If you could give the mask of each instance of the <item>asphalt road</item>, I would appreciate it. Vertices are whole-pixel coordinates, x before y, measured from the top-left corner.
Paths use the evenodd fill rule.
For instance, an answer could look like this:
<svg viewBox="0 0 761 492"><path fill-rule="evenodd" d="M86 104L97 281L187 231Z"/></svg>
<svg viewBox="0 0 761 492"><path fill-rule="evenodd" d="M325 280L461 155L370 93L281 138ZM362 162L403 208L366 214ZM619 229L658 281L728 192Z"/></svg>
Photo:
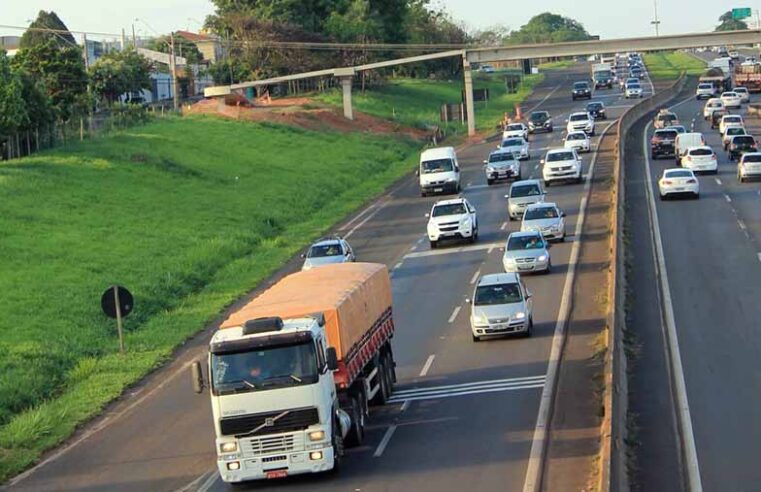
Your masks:
<svg viewBox="0 0 761 492"><path fill-rule="evenodd" d="M574 238L551 247L553 273L526 277L526 283L534 294L534 335L530 338L493 339L476 344L471 341L466 300L471 294L476 275L502 271L500 249L510 231L519 228L519 222L507 222L505 194L509 184L486 186L482 162L497 142L478 145L458 153L463 171L464 194L477 208L481 235L475 245L453 244L430 250L425 235L426 215L436 198L420 198L414 177L404 180L392 192L339 228L355 249L359 260L387 263L392 273L397 334L393 342L399 379L396 402L373 411L364 446L349 451L340 474L333 476L309 476L250 486L255 489L346 490L522 490L551 346ZM184 364L203 353L204 337L199 337L176 363L152 378L147 387L130 404L129 399L99 431L84 435L70 447L14 485L13 490L173 490L180 489L224 490L226 486L216 477L213 432L208 394L200 397L192 393ZM587 77L586 69L580 66L573 71L550 72L523 110L539 105L553 114L556 132L531 136L531 160L523 163L523 176L541 176L539 162L545 148L562 145L564 121L570 111L584 108L586 101L570 102L570 82ZM566 213L567 233L572 235L577 222L583 185L572 184L549 187L547 200L557 202ZM614 118L628 105L616 89L599 93ZM449 386L445 396L422 400L416 389ZM479 389L463 393L451 385L478 383ZM583 156L586 173L594 153ZM575 303L596 302L592 299L574 299Z"/></svg>
<svg viewBox="0 0 761 492"><path fill-rule="evenodd" d="M719 133L702 119L702 103L691 97L674 109L681 121L703 134L719 156L719 174L699 177L701 196L699 200L657 202L657 180L664 169L674 165L674 159L651 160L643 153L643 136L652 134L652 126L635 128L626 148L628 214L634 246L631 319L636 322L629 326L639 339L642 357L635 375L634 402L640 405L640 440L638 490L674 490L674 463L678 461L673 413L667 394L668 368L665 363L665 330L661 311L673 312L701 481L704 490L759 491L761 472L757 459L761 452L761 420L757 409L761 406L761 373L755 364L761 356L761 338L759 332L761 312L761 182L739 183L736 177L736 164L728 161L720 143ZM671 305L658 296L653 253L649 238L651 234L660 234L669 286ZM644 191L646 185L651 187L660 228L654 231ZM750 134L761 135L761 120L750 118L745 121ZM647 181L646 166L651 169L651 182ZM761 99L760 95L752 95L752 101Z"/></svg>

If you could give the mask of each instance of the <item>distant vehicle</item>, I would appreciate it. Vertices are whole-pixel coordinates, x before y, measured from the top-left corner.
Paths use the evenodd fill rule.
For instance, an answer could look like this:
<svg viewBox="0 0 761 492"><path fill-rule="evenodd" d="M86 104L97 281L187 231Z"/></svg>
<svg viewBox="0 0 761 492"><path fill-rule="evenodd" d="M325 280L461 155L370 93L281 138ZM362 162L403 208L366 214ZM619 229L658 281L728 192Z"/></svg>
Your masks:
<svg viewBox="0 0 761 492"><path fill-rule="evenodd" d="M652 159L656 159L662 156L673 156L675 152L674 144L678 133L675 129L659 129L654 132L650 142L651 156Z"/></svg>
<svg viewBox="0 0 761 492"><path fill-rule="evenodd" d="M353 250L347 241L338 236L333 236L320 239L311 246L306 254L302 255L305 260L302 266L302 270L309 270L316 267L320 267L331 264L353 262L356 260Z"/></svg>
<svg viewBox="0 0 761 492"><path fill-rule="evenodd" d="M692 147L688 149L681 159L681 167L692 170L694 172L705 172L714 174L718 174L718 166L717 157L710 146L701 146L699 147Z"/></svg>
<svg viewBox="0 0 761 492"><path fill-rule="evenodd" d="M594 101L588 103L586 107L586 111L596 120L600 119L601 120L605 120L607 119L605 107L603 103L599 101Z"/></svg>
<svg viewBox="0 0 761 492"><path fill-rule="evenodd" d="M724 104L720 98L711 98L705 103L703 111L703 116L706 120L710 119L712 114L716 111L723 111L725 108Z"/></svg>
<svg viewBox="0 0 761 492"><path fill-rule="evenodd" d="M591 99L592 93L590 86L587 82L575 82L572 89L571 96L572 94L572 100L587 98L585 99Z"/></svg>
<svg viewBox="0 0 761 492"><path fill-rule="evenodd" d="M761 153L754 152L752 153L747 153L743 154L738 163L738 168L737 175L739 183L743 183L748 180L761 177Z"/></svg>
<svg viewBox="0 0 761 492"><path fill-rule="evenodd" d="M595 89L603 87L612 88L614 76L612 71L613 69L611 63L599 63L592 65L592 79Z"/></svg>
<svg viewBox="0 0 761 492"><path fill-rule="evenodd" d="M673 125L666 128L664 129L667 130L673 130L677 132L677 134L687 133L686 132L686 128L682 125Z"/></svg>
<svg viewBox="0 0 761 492"><path fill-rule="evenodd" d="M705 82L707 83L699 83L696 90L696 99L698 100L705 99L709 99L715 97L716 91L713 84Z"/></svg>
<svg viewBox="0 0 761 492"><path fill-rule="evenodd" d="M581 160L575 149L554 149L548 151L545 156L539 163L543 165L542 172L542 176L545 187L549 187L554 181L564 181L571 180L581 184L582 180L582 165Z"/></svg>
<svg viewBox="0 0 761 492"><path fill-rule="evenodd" d="M543 202L545 197L545 193L539 180L535 179L515 181L511 186L509 192L505 196L508 200L508 218L510 221L522 218L523 214L528 206L535 203Z"/></svg>
<svg viewBox="0 0 761 492"><path fill-rule="evenodd" d="M737 86L746 87L749 92L761 92L761 65L756 61L746 61L735 68L734 81Z"/></svg>
<svg viewBox="0 0 761 492"><path fill-rule="evenodd" d="M700 147L706 145L705 140L701 132L690 132L688 133L678 134L675 140L675 150L674 154L675 158L675 163L678 167L681 163L682 156L686 153L689 148L696 147Z"/></svg>
<svg viewBox="0 0 761 492"><path fill-rule="evenodd" d="M747 153L753 153L758 152L758 145L755 138L750 135L741 135L732 137L727 148L729 161L733 161L740 158L743 155Z"/></svg>
<svg viewBox="0 0 761 492"><path fill-rule="evenodd" d="M739 109L742 104L742 100L740 96L736 92L732 91L727 91L722 93L720 97L726 108L730 108Z"/></svg>
<svg viewBox="0 0 761 492"><path fill-rule="evenodd" d="M679 124L678 118L676 114L666 109L661 109L655 117L654 120L654 129L662 129L671 126Z"/></svg>
<svg viewBox="0 0 761 492"><path fill-rule="evenodd" d="M425 197L430 193L457 193L461 190L460 183L460 168L458 164L456 153L453 147L442 147L424 150L421 154L418 172L419 176L419 183L421 196Z"/></svg>
<svg viewBox="0 0 761 492"><path fill-rule="evenodd" d="M643 91L641 85L632 83L633 84L628 84L625 90L625 99L636 98L643 98Z"/></svg>
<svg viewBox="0 0 761 492"><path fill-rule="evenodd" d="M520 230L523 231L533 231L540 232L546 240L557 240L561 242L565 241L565 213L561 211L555 203L546 202L528 206L524 214Z"/></svg>
<svg viewBox="0 0 761 492"><path fill-rule="evenodd" d="M630 77L633 78L641 79L644 77L644 73L642 69L638 66L634 66L630 68Z"/></svg>
<svg viewBox="0 0 761 492"><path fill-rule="evenodd" d="M744 127L744 122L742 116L738 115L731 114L727 114L722 117L719 124L719 133L723 135L726 131L727 127L734 126Z"/></svg>
<svg viewBox="0 0 761 492"><path fill-rule="evenodd" d="M528 232L514 232L510 234L507 240L503 256L503 269L508 273L541 272L549 273L551 269L551 259L547 243L539 232L530 231Z"/></svg>
<svg viewBox="0 0 761 492"><path fill-rule="evenodd" d="M595 122L593 117L588 112L573 112L568 118L566 132L583 131L589 135L594 136L595 134Z"/></svg>
<svg viewBox="0 0 761 492"><path fill-rule="evenodd" d="M742 126L727 126L722 136L722 145L725 151L727 150L730 142L734 136L747 135L746 129Z"/></svg>
<svg viewBox="0 0 761 492"><path fill-rule="evenodd" d="M471 304L470 322L473 342L479 342L482 336L491 335L502 335L520 333L530 336L533 328L533 297L517 273L497 273L481 276L476 283L472 299L465 300Z"/></svg>
<svg viewBox="0 0 761 492"><path fill-rule="evenodd" d="M569 149L574 149L578 152L589 152L591 149L591 145L589 137L585 132L581 131L575 131L567 134L564 143L564 148Z"/></svg>
<svg viewBox="0 0 761 492"><path fill-rule="evenodd" d="M728 53L728 56L733 60L739 60L740 56L739 52L734 50Z"/></svg>
<svg viewBox="0 0 761 492"><path fill-rule="evenodd" d="M723 91L731 89L733 82L728 61L726 64L719 63L720 67L712 67L706 70L698 79L698 83L709 83L713 85L715 95Z"/></svg>
<svg viewBox="0 0 761 492"><path fill-rule="evenodd" d="M428 219L427 232L431 249L437 248L440 240L449 239L464 239L473 244L478 238L478 222L475 208L464 198L437 201L432 207L430 213L425 215Z"/></svg>
<svg viewBox="0 0 761 492"><path fill-rule="evenodd" d="M729 114L728 110L724 109L719 109L721 110L716 110L712 112L709 118L711 128L716 130L719 126L721 121L724 116Z"/></svg>
<svg viewBox="0 0 761 492"><path fill-rule="evenodd" d="M511 151L502 150L498 150L491 153L488 159L484 161L484 167L488 186L492 184L496 181L504 179L512 179L521 180L521 166L519 162Z"/></svg>
<svg viewBox="0 0 761 492"><path fill-rule="evenodd" d="M516 137L520 137L527 141L529 140L529 130L527 126L522 123L512 123L505 126L503 130L502 137L503 140L509 138Z"/></svg>
<svg viewBox="0 0 761 492"><path fill-rule="evenodd" d="M522 137L509 137L504 139L497 148L502 151L511 152L517 159L524 160L530 159L529 143Z"/></svg>
<svg viewBox="0 0 761 492"><path fill-rule="evenodd" d="M487 64L480 66L480 71L484 73L495 73L495 70L493 66Z"/></svg>
<svg viewBox="0 0 761 492"><path fill-rule="evenodd" d="M540 131L553 132L553 122L549 112L545 111L535 111L530 114L528 121L528 130L530 134Z"/></svg>
<svg viewBox="0 0 761 492"><path fill-rule="evenodd" d="M740 96L741 102L743 104L747 104L750 100L750 95L748 89L745 87L736 87L733 89L733 93L734 92Z"/></svg>
<svg viewBox="0 0 761 492"><path fill-rule="evenodd" d="M688 169L675 168L665 169L658 183L660 200L664 200L672 196L689 195L697 199L700 192L698 180L692 171Z"/></svg>

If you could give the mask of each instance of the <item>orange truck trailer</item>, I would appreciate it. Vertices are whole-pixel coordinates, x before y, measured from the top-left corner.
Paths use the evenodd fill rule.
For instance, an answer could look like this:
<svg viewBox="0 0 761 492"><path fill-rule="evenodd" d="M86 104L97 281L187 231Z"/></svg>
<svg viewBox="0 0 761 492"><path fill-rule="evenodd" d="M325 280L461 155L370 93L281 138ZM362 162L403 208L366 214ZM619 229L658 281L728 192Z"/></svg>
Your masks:
<svg viewBox="0 0 761 492"><path fill-rule="evenodd" d="M391 341L394 333L390 279L385 265L368 263L345 263L325 266L295 273L285 277L225 320L211 339L206 372L199 361L193 364L193 380L196 393L209 386L216 437L217 464L222 480L233 483L332 470L340 463L345 445L361 445L371 404L384 404L391 394L396 377Z"/></svg>

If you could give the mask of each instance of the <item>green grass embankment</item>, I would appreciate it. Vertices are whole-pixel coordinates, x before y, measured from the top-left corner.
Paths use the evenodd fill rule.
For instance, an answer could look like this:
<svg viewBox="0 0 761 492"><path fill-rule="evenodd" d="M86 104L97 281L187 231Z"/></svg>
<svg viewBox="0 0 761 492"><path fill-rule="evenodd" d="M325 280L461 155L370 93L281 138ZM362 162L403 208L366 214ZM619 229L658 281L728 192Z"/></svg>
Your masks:
<svg viewBox="0 0 761 492"><path fill-rule="evenodd" d="M689 54L678 51L673 52L665 52L648 54L644 55L644 62L650 76L653 80L676 80L683 71L688 75L699 75L706 70L706 63L702 62Z"/></svg>

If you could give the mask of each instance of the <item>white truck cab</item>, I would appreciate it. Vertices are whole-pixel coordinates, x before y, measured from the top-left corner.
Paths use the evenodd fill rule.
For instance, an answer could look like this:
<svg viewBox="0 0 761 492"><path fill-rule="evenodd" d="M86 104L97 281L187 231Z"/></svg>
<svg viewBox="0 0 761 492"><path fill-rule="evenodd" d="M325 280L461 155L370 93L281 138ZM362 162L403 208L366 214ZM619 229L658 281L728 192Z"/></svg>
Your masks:
<svg viewBox="0 0 761 492"><path fill-rule="evenodd" d="M420 194L424 197L431 193L459 193L461 188L460 183L460 168L457 159L456 153L453 147L443 147L424 150L421 154L418 172L419 178Z"/></svg>

